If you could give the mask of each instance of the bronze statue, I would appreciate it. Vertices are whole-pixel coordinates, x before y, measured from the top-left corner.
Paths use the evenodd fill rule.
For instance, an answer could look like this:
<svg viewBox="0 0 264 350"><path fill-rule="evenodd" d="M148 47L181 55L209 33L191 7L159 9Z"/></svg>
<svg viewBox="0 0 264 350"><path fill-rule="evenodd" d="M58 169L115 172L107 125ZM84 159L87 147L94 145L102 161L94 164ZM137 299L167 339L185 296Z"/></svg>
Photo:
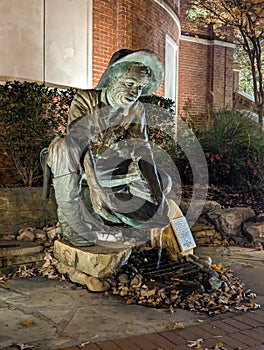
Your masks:
<svg viewBox="0 0 264 350"><path fill-rule="evenodd" d="M113 55L106 70L103 74L96 89L78 91L74 98L70 109L67 134L63 137L56 137L49 146L46 162L53 175L53 182L58 209L58 216L62 230L63 238L76 246L92 246L103 234L122 232L122 227L135 227L143 230L167 226L169 222L166 195L169 190L170 179L165 176L161 177L156 168L148 138L146 125L144 105L137 99L142 95L150 94L157 89L163 78L163 67L161 61L153 52L146 50L135 51L123 49Z"/></svg>

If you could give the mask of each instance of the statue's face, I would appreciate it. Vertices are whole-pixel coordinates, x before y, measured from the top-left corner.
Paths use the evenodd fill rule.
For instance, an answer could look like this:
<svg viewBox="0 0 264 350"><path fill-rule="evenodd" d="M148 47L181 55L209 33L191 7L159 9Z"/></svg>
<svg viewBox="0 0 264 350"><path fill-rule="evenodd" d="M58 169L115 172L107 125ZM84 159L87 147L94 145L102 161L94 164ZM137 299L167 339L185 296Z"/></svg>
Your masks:
<svg viewBox="0 0 264 350"><path fill-rule="evenodd" d="M122 106L126 108L135 102L140 96L142 92L143 87L149 80L149 75L146 67L137 65L132 65L127 67L123 75L116 79L108 86L106 94L109 104L113 107L118 107Z"/></svg>

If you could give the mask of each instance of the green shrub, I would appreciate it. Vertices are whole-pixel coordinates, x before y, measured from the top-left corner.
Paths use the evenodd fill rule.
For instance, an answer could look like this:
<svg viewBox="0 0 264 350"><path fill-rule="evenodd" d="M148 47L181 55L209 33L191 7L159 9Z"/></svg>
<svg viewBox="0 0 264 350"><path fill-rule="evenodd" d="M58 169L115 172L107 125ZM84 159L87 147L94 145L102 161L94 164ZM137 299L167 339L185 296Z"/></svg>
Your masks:
<svg viewBox="0 0 264 350"><path fill-rule="evenodd" d="M38 84L34 82L15 82L7 82L3 85L0 85L0 120L1 134L0 138L2 150L10 160L18 181L25 186L32 186L37 184L42 175L42 172L39 160L39 153L43 148L48 146L51 140L57 135L64 133L68 111L74 92L72 89L64 90L59 90L56 88L49 88L42 84Z"/></svg>
<svg viewBox="0 0 264 350"><path fill-rule="evenodd" d="M172 159L174 159L176 152L176 147L175 112L175 102L170 99L155 95L140 97L141 102L145 103L145 107L147 123L147 128L150 141L156 144L169 154Z"/></svg>
<svg viewBox="0 0 264 350"><path fill-rule="evenodd" d="M223 110L213 114L211 119L207 127L197 132L196 135L204 151L207 160L210 182L215 185L228 185L234 188L244 188L246 189L257 188L261 191L264 178L263 168L264 162L264 144L263 131L257 123L251 119L247 113L233 110Z"/></svg>

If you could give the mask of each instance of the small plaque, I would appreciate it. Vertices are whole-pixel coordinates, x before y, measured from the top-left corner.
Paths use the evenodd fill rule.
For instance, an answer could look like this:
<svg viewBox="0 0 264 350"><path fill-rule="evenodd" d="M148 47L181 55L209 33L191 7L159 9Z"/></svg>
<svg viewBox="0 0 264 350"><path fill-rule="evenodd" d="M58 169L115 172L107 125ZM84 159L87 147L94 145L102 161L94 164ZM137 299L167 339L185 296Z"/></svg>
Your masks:
<svg viewBox="0 0 264 350"><path fill-rule="evenodd" d="M181 251L183 252L196 247L196 244L194 240L193 236L186 219L185 217L181 217L176 219L171 220L171 225L175 234L176 237Z"/></svg>

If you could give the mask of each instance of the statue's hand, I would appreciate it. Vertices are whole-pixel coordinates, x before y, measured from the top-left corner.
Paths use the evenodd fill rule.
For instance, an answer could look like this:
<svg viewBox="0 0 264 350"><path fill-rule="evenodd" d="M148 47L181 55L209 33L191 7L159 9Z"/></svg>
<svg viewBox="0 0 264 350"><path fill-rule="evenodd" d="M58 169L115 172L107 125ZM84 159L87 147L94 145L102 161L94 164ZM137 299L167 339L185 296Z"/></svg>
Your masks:
<svg viewBox="0 0 264 350"><path fill-rule="evenodd" d="M159 223L163 223L162 225L163 227L168 225L169 221L169 206L166 198L164 194L163 194L161 199L159 203L159 207L157 213L156 212L157 218L155 219L161 222Z"/></svg>

